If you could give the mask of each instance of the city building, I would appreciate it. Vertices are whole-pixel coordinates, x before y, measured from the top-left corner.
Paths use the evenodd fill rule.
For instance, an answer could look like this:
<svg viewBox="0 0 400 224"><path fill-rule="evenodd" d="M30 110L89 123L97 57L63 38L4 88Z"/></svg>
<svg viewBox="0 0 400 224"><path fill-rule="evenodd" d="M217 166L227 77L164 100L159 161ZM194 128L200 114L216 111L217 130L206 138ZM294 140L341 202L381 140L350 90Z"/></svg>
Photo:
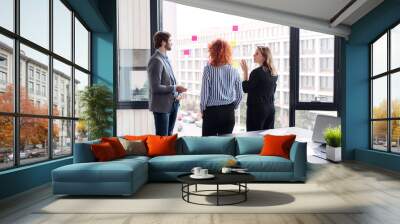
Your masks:
<svg viewBox="0 0 400 224"><path fill-rule="evenodd" d="M0 0L0 223L214 223L399 223L400 179L400 0L351 0L340 1L318 0L276 1L208 0ZM252 69L257 68L252 58L257 46L269 46L278 72L278 81L274 99L275 111L275 127L267 130L246 131L246 94L235 112L236 125L233 133L222 136L202 136L202 115L199 110L203 71L208 62L208 44L218 38L226 39L233 48L233 66L242 74L239 62L243 58ZM172 50L167 52L178 84L188 88L181 102L172 136L156 136L154 114L149 109L149 92L158 82L149 82L149 76L160 73L147 71L149 59L155 52L153 36L162 29L172 35ZM167 87L161 92L173 100L174 90L167 82L175 77L162 75ZM101 97L90 95L94 89L102 91ZM106 124L96 130L93 121ZM84 103L93 98L90 111ZM169 71L167 64L158 67ZM103 108L104 115L96 111Z"/></svg>

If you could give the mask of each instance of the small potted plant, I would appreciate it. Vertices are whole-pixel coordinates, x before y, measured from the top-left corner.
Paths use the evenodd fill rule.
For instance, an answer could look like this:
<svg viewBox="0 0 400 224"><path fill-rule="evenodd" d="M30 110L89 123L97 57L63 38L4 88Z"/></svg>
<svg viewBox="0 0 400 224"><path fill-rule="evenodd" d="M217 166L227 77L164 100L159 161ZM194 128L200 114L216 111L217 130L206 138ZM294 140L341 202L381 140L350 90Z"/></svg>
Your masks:
<svg viewBox="0 0 400 224"><path fill-rule="evenodd" d="M332 161L337 162L341 161L341 129L339 125L338 127L330 128L325 129L324 134L324 138L326 142L327 146L326 147L326 153L327 159L331 160Z"/></svg>

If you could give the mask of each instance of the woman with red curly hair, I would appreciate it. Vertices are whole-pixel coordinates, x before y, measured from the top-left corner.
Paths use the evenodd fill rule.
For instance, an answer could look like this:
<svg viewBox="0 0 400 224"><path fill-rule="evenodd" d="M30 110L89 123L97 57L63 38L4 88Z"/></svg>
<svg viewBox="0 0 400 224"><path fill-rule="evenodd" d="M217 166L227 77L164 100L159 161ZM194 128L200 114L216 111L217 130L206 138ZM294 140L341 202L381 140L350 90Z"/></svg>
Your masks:
<svg viewBox="0 0 400 224"><path fill-rule="evenodd" d="M203 116L202 136L207 136L228 134L232 133L235 123L234 109L237 109L242 98L243 92L240 77L238 71L232 67L232 50L230 45L225 41L221 39L217 39L208 45L209 55L209 63L204 67L201 92L200 105Z"/></svg>

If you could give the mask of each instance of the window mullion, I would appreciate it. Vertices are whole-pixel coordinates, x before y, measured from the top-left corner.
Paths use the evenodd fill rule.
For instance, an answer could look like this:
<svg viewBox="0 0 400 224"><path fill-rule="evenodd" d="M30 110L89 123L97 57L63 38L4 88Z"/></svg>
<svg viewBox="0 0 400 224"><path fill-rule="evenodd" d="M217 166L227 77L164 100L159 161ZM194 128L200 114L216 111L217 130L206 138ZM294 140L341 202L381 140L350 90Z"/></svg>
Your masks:
<svg viewBox="0 0 400 224"><path fill-rule="evenodd" d="M20 110L20 103L19 105L20 99L20 42L18 38L14 38L14 69L13 67L14 72L14 110L15 114L19 114ZM14 136L13 134L14 142L14 166L19 166L20 162L20 156L19 152L20 146L20 118L14 115ZM15 31L19 36L20 25L19 12L20 4L20 0L14 0L14 19Z"/></svg>
<svg viewBox="0 0 400 224"><path fill-rule="evenodd" d="M49 84L48 89L49 105L49 109L48 114L49 112L50 117L48 121L48 145L49 159L53 159L53 128L53 118L52 120L53 112L53 59L52 55L49 55L49 61L48 82ZM53 52L53 0L49 0L49 48L50 52Z"/></svg>
<svg viewBox="0 0 400 224"><path fill-rule="evenodd" d="M71 40L71 59L73 63L73 65L71 68L71 88L72 94L71 98L72 102L71 109L71 117L75 118L75 92L75 19L74 21L75 16L75 12L73 11L72 10L71 21L72 25L71 32L72 37ZM77 120L73 121L72 120L71 141L71 145L72 155L74 154L75 136L75 128Z"/></svg>
<svg viewBox="0 0 400 224"><path fill-rule="evenodd" d="M387 118L391 118L392 117L391 114L391 74L387 74L387 114ZM390 69L390 29L387 33L387 71L391 70ZM391 152L391 122L393 121L388 120L387 123L387 134L388 148L388 152Z"/></svg>
<svg viewBox="0 0 400 224"><path fill-rule="evenodd" d="M299 98L299 30L298 28L290 27L290 48L289 61L290 65L289 82L289 89L292 91L289 91L289 126L294 128L295 124L295 112L296 108L295 107L297 102Z"/></svg>

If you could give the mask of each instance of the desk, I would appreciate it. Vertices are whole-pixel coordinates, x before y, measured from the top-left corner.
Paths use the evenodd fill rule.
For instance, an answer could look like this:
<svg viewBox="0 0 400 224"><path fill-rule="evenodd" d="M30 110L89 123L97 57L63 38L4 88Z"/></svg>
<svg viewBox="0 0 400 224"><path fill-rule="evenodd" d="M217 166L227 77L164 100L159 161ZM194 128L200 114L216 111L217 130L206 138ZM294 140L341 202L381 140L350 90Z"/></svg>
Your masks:
<svg viewBox="0 0 400 224"><path fill-rule="evenodd" d="M308 162L315 163L328 163L324 150L325 147L318 143L312 142L312 131L310 130L297 127L287 127L283 128L279 128L266 130L246 132L241 133L237 133L226 135L225 136L241 137L252 136L252 137L257 136L262 136L266 134L278 135L282 135L295 134L296 136L296 141L303 142L307 142L307 157Z"/></svg>

